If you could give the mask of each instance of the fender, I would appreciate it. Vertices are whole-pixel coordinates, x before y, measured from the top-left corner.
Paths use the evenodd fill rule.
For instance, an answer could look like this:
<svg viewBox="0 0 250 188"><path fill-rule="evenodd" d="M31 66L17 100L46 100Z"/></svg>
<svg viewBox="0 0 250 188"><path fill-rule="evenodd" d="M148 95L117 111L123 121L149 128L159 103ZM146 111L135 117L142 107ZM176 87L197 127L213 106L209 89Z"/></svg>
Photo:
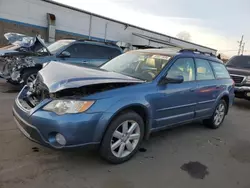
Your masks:
<svg viewBox="0 0 250 188"><path fill-rule="evenodd" d="M230 98L229 95L229 93L227 89L226 91L224 91L221 93L220 94L217 98L212 108L213 109L213 113L214 111L216 108L216 107L221 99L226 96L229 98Z"/></svg>
<svg viewBox="0 0 250 188"><path fill-rule="evenodd" d="M94 141L100 142L101 141L104 134L108 127L108 126L115 116L124 110L131 108L129 107L139 106L143 108L144 108L148 118L147 121L148 122L145 128L146 138L147 138L149 133L152 128L153 121L152 116L152 112L150 109L150 104L144 98L134 97L130 96L132 97L127 97L115 102L114 104L109 107L107 111L103 114L98 123L98 126L96 126L96 130L94 135L96 135L94 139Z"/></svg>

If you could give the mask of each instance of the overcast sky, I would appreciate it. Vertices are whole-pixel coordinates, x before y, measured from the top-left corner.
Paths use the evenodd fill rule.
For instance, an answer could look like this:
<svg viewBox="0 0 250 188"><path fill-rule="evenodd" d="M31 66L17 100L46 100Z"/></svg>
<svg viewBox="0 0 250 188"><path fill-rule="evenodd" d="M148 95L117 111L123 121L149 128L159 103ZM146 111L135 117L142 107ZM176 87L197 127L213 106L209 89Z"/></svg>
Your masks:
<svg viewBox="0 0 250 188"><path fill-rule="evenodd" d="M245 34L246 49L246 54L250 54L250 0L180 0L57 0L55 1L99 14L108 17L152 30L170 35L175 37L180 31L188 31L191 35L191 41L196 43L215 48L228 55L233 55L237 53L238 45L237 41L239 41L242 34Z"/></svg>

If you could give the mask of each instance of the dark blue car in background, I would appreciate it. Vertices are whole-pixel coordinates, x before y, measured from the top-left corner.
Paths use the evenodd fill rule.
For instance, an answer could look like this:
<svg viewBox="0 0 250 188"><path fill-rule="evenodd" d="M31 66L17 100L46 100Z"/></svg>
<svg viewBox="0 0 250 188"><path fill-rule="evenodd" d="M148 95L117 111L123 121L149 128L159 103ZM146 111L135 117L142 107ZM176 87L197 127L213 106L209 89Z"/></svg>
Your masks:
<svg viewBox="0 0 250 188"><path fill-rule="evenodd" d="M69 39L59 40L46 47L42 40L38 37L34 37L20 36L18 34L18 39L23 40L32 44L30 48L26 48L25 51L15 50L0 50L0 62L3 66L0 76L5 79L9 82L15 84L19 84L28 85L34 81L39 70L41 70L45 65L51 61L57 61L65 63L76 64L82 66L100 66L109 60L121 54L122 54L122 49L113 43L83 39L84 40L73 40ZM4 52L1 55L1 51Z"/></svg>
<svg viewBox="0 0 250 188"><path fill-rule="evenodd" d="M89 68L70 65L56 62L52 62L39 72L36 81L33 85L24 87L16 99L13 109L14 118L20 130L30 139L43 145L58 149L78 147L89 145L99 145L100 154L103 158L112 163L121 163L131 158L137 151L143 139L147 139L152 132L179 125L202 120L204 124L213 129L220 127L234 99L234 83L222 62L213 55L191 50L172 51L165 49L151 49L147 50L132 51L116 57L99 68Z"/></svg>

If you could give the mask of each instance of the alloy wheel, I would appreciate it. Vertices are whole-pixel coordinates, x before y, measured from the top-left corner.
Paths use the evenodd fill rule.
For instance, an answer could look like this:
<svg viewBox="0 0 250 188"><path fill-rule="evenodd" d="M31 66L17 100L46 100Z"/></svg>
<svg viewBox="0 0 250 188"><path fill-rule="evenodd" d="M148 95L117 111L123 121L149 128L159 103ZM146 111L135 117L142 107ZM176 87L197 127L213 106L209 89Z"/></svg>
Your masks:
<svg viewBox="0 0 250 188"><path fill-rule="evenodd" d="M140 131L140 127L138 123L132 120L127 120L120 124L114 132L112 136L111 142L110 145L113 155L119 158L123 158L127 156L132 153L138 144L141 136Z"/></svg>
<svg viewBox="0 0 250 188"><path fill-rule="evenodd" d="M226 110L226 108L224 104L222 102L221 105L220 103L216 109L214 117L214 124L217 126L219 126L222 122L224 118Z"/></svg>

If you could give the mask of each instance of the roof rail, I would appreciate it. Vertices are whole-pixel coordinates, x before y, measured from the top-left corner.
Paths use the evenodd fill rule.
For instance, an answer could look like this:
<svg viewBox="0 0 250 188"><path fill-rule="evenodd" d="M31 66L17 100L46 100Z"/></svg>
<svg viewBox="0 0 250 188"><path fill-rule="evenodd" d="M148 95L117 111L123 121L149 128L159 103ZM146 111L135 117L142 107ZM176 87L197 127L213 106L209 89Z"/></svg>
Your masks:
<svg viewBox="0 0 250 188"><path fill-rule="evenodd" d="M77 39L77 41L80 41L85 42L85 41L89 42L87 41L92 42L98 42L110 45L117 46L115 43L104 41L100 40L86 39Z"/></svg>
<svg viewBox="0 0 250 188"><path fill-rule="evenodd" d="M197 53L205 55L209 55L213 57L216 57L213 53L209 52L204 52L197 49L182 49L178 52L190 52Z"/></svg>

